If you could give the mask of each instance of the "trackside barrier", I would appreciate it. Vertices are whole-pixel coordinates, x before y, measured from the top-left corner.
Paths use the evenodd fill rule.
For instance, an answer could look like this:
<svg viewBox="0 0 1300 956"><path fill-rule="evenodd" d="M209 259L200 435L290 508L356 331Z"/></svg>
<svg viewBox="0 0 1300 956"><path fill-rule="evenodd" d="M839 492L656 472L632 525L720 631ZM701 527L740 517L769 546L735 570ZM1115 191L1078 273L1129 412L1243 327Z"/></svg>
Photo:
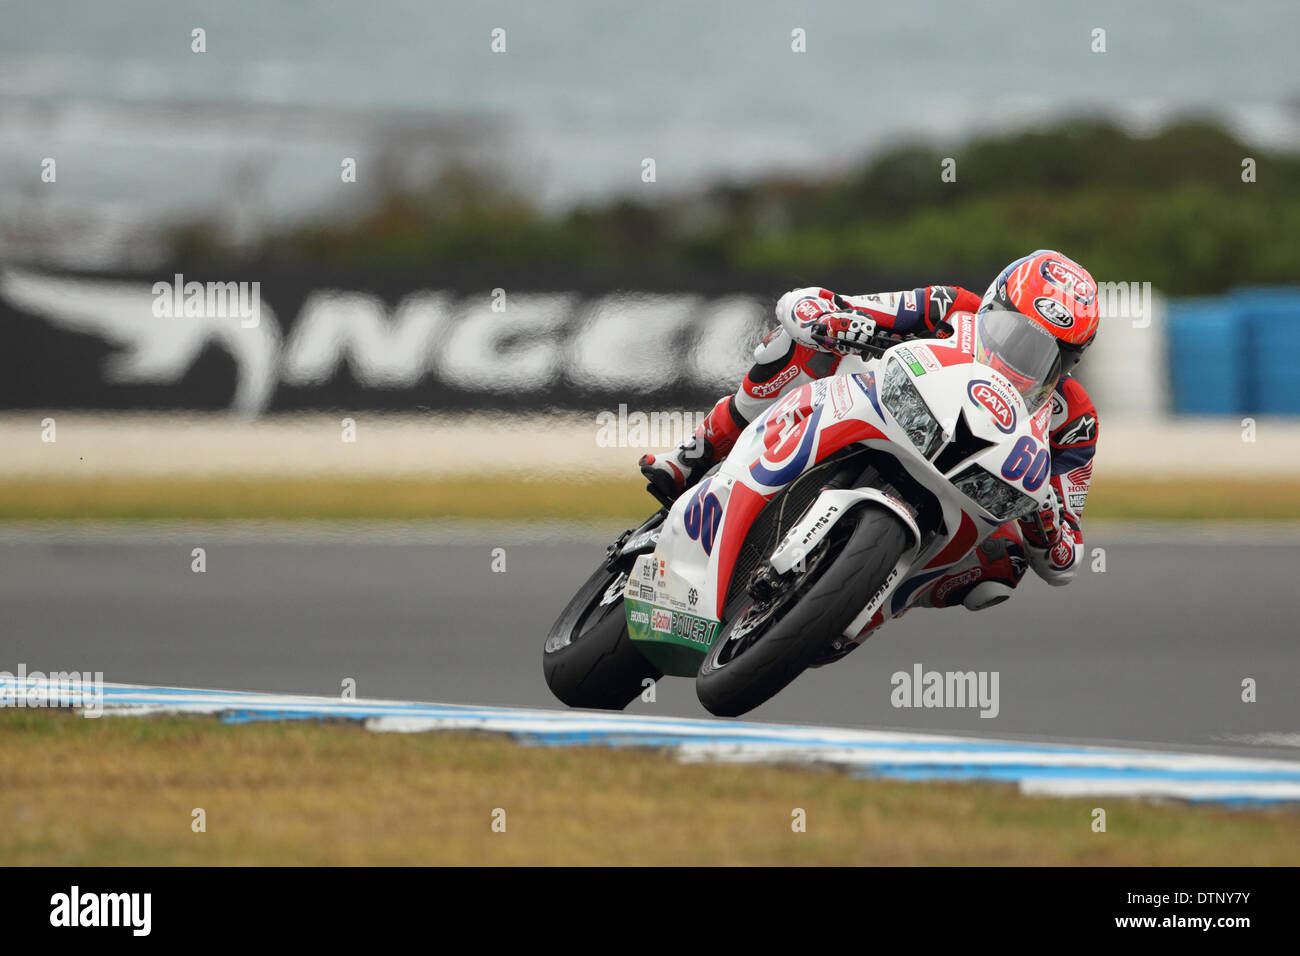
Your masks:
<svg viewBox="0 0 1300 956"><path fill-rule="evenodd" d="M1219 297L1170 301L1166 343L1174 413L1200 415L1300 415L1300 292L1300 288L1244 288Z"/></svg>

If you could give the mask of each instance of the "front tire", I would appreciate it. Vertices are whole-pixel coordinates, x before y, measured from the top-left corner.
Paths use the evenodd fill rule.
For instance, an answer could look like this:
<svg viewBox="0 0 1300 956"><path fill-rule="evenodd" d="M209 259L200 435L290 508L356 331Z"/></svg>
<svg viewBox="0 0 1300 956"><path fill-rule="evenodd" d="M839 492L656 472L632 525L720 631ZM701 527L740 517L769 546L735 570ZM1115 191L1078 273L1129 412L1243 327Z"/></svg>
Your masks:
<svg viewBox="0 0 1300 956"><path fill-rule="evenodd" d="M564 609L550 631L544 647L543 666L546 682L557 698L570 707L621 710L644 691L646 678L656 682L662 675L633 645L627 631L621 585L627 580L634 558L630 556L621 560L611 569L602 567L593 574Z"/></svg>
<svg viewBox="0 0 1300 956"><path fill-rule="evenodd" d="M808 573L816 579L799 583L792 598L789 590L777 596L773 607L749 600L741 604L722 629L702 663L696 679L697 698L716 716L739 716L767 701L802 673L856 617L871 596L881 588L909 546L909 532L900 518L883 507L866 505L841 520L857 520L837 554L829 555Z"/></svg>

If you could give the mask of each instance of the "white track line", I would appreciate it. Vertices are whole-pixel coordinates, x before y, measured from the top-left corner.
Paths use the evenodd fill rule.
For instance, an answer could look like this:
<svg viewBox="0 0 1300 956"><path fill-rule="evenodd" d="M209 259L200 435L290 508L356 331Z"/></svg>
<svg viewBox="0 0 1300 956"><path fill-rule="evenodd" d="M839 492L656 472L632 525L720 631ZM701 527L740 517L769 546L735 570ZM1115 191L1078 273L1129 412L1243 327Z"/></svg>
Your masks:
<svg viewBox="0 0 1300 956"><path fill-rule="evenodd" d="M1154 797L1221 802L1300 801L1300 761L1124 748L984 739L944 735L527 708L491 707L109 684L102 685L103 713L118 716L181 713L221 714L233 721L296 717L357 719L376 732L488 731L549 745L599 744L671 750L681 761L836 766L856 775L913 780L982 780L1015 783L1024 793L1037 795ZM16 681L0 677L0 693L12 707Z"/></svg>

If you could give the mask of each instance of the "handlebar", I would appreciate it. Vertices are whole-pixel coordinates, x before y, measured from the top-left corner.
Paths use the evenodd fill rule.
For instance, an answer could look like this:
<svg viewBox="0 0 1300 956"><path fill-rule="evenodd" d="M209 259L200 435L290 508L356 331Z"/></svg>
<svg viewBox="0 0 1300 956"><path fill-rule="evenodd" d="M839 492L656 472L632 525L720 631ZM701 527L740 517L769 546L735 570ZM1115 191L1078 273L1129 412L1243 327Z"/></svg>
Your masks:
<svg viewBox="0 0 1300 956"><path fill-rule="evenodd" d="M809 336L818 344L836 353L850 352L873 358L878 357L894 345L908 340L901 336L881 334L877 333L862 343L838 340L826 334L828 330L826 325L820 323L813 326Z"/></svg>
<svg viewBox="0 0 1300 956"><path fill-rule="evenodd" d="M838 340L827 335L828 327L825 323L817 323L811 327L811 338L821 346L836 352L847 351L874 358L881 355L892 346L923 337L915 334L903 334L890 331L879 331L864 342L858 343ZM935 332L943 332L950 337L954 330L951 324L942 320L935 325Z"/></svg>

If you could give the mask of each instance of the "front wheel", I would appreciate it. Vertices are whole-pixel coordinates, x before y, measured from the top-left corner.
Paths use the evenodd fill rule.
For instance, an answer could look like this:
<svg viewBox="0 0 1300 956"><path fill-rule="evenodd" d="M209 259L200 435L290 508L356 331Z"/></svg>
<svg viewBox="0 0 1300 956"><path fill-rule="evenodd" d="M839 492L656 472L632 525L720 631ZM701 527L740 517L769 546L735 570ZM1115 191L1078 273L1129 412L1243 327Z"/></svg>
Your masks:
<svg viewBox="0 0 1300 956"><path fill-rule="evenodd" d="M701 665L696 678L697 697L710 712L718 716L738 716L769 700L807 668L850 624L872 596L884 585L909 545L909 532L899 517L882 507L867 505L840 520L845 523L856 519L856 525L843 536L830 535L829 550L816 561L811 558L803 579L763 602L750 600L739 607L724 626Z"/></svg>
<svg viewBox="0 0 1300 956"><path fill-rule="evenodd" d="M593 574L564 609L550 631L544 645L543 668L547 684L558 699L570 707L622 710L645 689L646 681L656 681L663 675L634 646L627 632L622 591L635 556L626 556L611 568L602 567Z"/></svg>

